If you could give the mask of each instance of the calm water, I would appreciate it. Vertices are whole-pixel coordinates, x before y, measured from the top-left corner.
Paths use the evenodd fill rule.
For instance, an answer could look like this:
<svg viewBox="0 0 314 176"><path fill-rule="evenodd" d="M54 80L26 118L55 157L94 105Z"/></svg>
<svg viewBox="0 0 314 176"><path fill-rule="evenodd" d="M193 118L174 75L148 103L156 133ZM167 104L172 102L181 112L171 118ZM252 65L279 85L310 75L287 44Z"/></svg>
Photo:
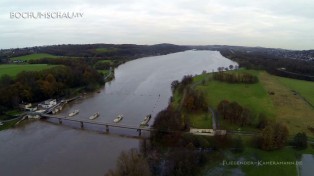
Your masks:
<svg viewBox="0 0 314 176"><path fill-rule="evenodd" d="M314 155L308 154L303 154L302 157L301 175L302 176L313 176L314 170Z"/></svg>
<svg viewBox="0 0 314 176"><path fill-rule="evenodd" d="M109 168L114 168L116 160L121 151L139 147L139 139L120 136L126 134L130 134L136 136L136 131L115 129L110 129L111 134L102 134L104 127L94 126L87 126L87 128L93 130L79 130L79 124L65 122L66 126L60 126L54 123L42 121L35 121L14 129L5 130L0 132L0 175L30 175L34 176L51 175L65 176L72 175L82 176L89 175L103 175ZM88 117L96 112L100 112L100 117L94 121L111 122L119 114L124 114L123 124L138 126L143 119L145 115L150 114L154 116L161 110L167 106L171 93L170 84L173 80L177 80L188 74L199 74L204 70L209 72L217 69L217 67L237 64L221 56L219 52L211 51L186 51L178 53L160 56L142 58L128 62L118 67L115 71L115 80L105 86L100 93L95 93L84 98L67 106L60 115L66 115L77 108L81 112L73 118L88 120Z"/></svg>

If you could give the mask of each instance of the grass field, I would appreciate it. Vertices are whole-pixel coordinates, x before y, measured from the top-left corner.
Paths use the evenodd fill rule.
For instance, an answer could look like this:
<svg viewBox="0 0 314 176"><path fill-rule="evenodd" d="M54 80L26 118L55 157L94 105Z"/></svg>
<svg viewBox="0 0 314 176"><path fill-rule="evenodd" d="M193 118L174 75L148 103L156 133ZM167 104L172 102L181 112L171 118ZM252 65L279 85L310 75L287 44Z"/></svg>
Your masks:
<svg viewBox="0 0 314 176"><path fill-rule="evenodd" d="M111 60L100 60L96 63L108 63L113 64L113 61Z"/></svg>
<svg viewBox="0 0 314 176"><path fill-rule="evenodd" d="M241 106L249 108L253 114L257 116L262 113L269 117L274 117L275 113L275 109L271 100L266 91L261 83L251 84L232 84L213 80L211 74L203 75L202 79L206 79L206 76L208 81L204 85L200 85L196 88L204 92L208 101L212 107L216 108L219 103L223 100L234 101L238 102ZM254 75L259 76L260 73L257 71L253 71L245 71ZM243 72L243 70L240 71Z"/></svg>
<svg viewBox="0 0 314 176"><path fill-rule="evenodd" d="M277 121L286 123L289 129L291 135L295 134L298 132L305 132L313 138L314 134L309 131L307 127L314 127L314 109L302 98L304 97L309 101L314 98L314 93L309 93L311 92L310 87L301 87L305 85L309 86L314 84L314 83L310 83L305 81L283 78L269 75L265 72L261 72L260 79L266 90L276 93L270 97L276 109L276 119ZM291 88L295 88L303 97L298 95L294 93Z"/></svg>
<svg viewBox="0 0 314 176"><path fill-rule="evenodd" d="M98 53L103 53L116 51L118 49L112 48L99 48L95 49L95 52Z"/></svg>
<svg viewBox="0 0 314 176"><path fill-rule="evenodd" d="M2 64L4 65L0 65L0 77L6 74L13 77L17 75L19 73L23 71L38 71L54 67L56 66L44 64Z"/></svg>
<svg viewBox="0 0 314 176"><path fill-rule="evenodd" d="M295 91L303 97L305 97L313 106L314 104L314 82L298 80L287 78L277 77L278 80L287 87Z"/></svg>
<svg viewBox="0 0 314 176"><path fill-rule="evenodd" d="M314 110L304 99L312 103L314 100L314 82L303 81L279 77L271 75L263 71L245 70L239 70L239 72L248 72L259 77L259 82L255 84L231 84L213 80L211 74L205 74L194 77L193 82L195 89L197 89L204 92L205 96L211 107L216 109L217 106L220 101L225 99L229 101L236 101L242 106L248 108L256 116L252 116L256 122L258 114L263 113L269 118L284 123L289 127L290 136L303 131L313 138L314 134L309 131L308 127L314 127ZM232 125L225 121L221 121L221 128L234 129L240 128L236 125ZM181 97L176 92L174 95L174 105L178 107ZM200 127L202 124L201 117L197 118L195 113L194 118L197 122L195 124ZM267 92L274 92L274 95L271 95ZM243 128L243 130L250 130L250 128ZM200 114L199 116L204 116L204 114ZM292 90L298 92L296 94ZM204 120L203 123L208 124Z"/></svg>
<svg viewBox="0 0 314 176"><path fill-rule="evenodd" d="M185 114L188 115L190 117L190 121L191 127L193 127L203 129L207 129L212 128L212 119L211 114L205 113L201 113L203 114Z"/></svg>
<svg viewBox="0 0 314 176"><path fill-rule="evenodd" d="M108 75L109 74L109 70L96 70L100 73L103 73L103 75Z"/></svg>
<svg viewBox="0 0 314 176"><path fill-rule="evenodd" d="M41 53L37 53L39 54L33 54L22 56L10 58L11 61L16 60L26 61L39 59L46 58L56 58L59 56L55 56L50 54Z"/></svg>

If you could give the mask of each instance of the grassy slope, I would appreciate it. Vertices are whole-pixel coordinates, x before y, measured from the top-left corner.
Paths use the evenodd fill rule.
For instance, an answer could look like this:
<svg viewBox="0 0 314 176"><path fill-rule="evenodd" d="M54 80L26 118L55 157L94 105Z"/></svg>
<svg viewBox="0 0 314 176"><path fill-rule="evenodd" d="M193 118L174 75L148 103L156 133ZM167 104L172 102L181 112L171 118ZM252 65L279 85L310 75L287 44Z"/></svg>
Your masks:
<svg viewBox="0 0 314 176"><path fill-rule="evenodd" d="M15 76L19 73L23 71L38 71L43 70L49 68L56 67L52 65L42 64L2 64L4 65L0 65L0 77L5 74L9 75L10 76Z"/></svg>
<svg viewBox="0 0 314 176"><path fill-rule="evenodd" d="M56 58L59 56L55 56L50 54L41 53L37 53L39 54L33 54L22 56L11 58L9 59L12 60L19 60L26 61L39 59L46 58Z"/></svg>
<svg viewBox="0 0 314 176"><path fill-rule="evenodd" d="M223 99L234 100L245 106L249 107L253 112L263 112L266 108L266 114L271 115L278 121L286 123L288 127L291 135L301 131L306 131L309 136L314 136L306 129L309 125L314 127L314 111L300 96L296 95L291 91L292 89L298 92L301 96L305 97L308 101L313 102L314 96L314 83L310 82L273 76L263 71L249 71L249 72L258 76L260 81L257 85L252 85L230 84L214 81L207 75L201 75L194 78L194 84L203 80L203 79L208 80L206 84L196 86L197 89L204 91L211 105L214 106ZM300 159L301 154L310 154L314 155L314 149L309 146L308 149L299 151L293 149L289 147L274 151L263 151L252 147L248 144L244 144L247 146L243 154L232 154L226 158L227 161L238 161L236 160L247 161L257 160L266 161L290 161L294 162ZM295 176L297 173L296 165L259 166L243 166L237 167L227 166L223 166L218 163L215 168L210 167L208 174L217 173L229 175L237 168L241 169L247 176L279 175ZM175 94L175 105L180 96ZM274 95L268 95L270 91L274 92Z"/></svg>
<svg viewBox="0 0 314 176"><path fill-rule="evenodd" d="M111 60L100 60L97 62L102 63L111 63L112 65L113 61Z"/></svg>
<svg viewBox="0 0 314 176"><path fill-rule="evenodd" d="M249 108L253 115L253 121L256 121L259 114L263 113L270 118L275 118L275 108L271 100L268 95L267 91L266 91L261 83L253 84L231 84L223 82L213 80L211 74L204 74L206 75L201 75L194 78L194 83L199 82L206 80L206 84L197 84L196 89L204 92L207 100L212 108L216 109L216 108L220 101L224 100L233 101L237 102L244 107ZM233 129L234 130L239 128L239 126L231 124L225 121L221 121L221 128ZM249 70L240 70L236 72L248 72L254 75L259 76L260 73L257 71ZM243 130L255 130L249 127L244 127Z"/></svg>
<svg viewBox="0 0 314 176"><path fill-rule="evenodd" d="M103 75L108 75L109 74L109 70L96 70L100 73L103 73Z"/></svg>
<svg viewBox="0 0 314 176"><path fill-rule="evenodd" d="M250 109L253 113L257 115L263 112L269 117L273 117L275 113L274 111L274 107L269 97L267 91L263 87L262 83L252 84L232 84L211 80L204 86L198 86L197 88L202 91L206 92L206 97L211 106L216 108L220 101L225 99L231 101L236 101L241 105ZM258 76L260 72L254 71L246 71Z"/></svg>
<svg viewBox="0 0 314 176"><path fill-rule="evenodd" d="M96 51L94 52L99 53L112 52L118 50L114 48L98 48L94 50Z"/></svg>
<svg viewBox="0 0 314 176"><path fill-rule="evenodd" d="M295 95L291 90L296 90L298 93L309 101L312 102L314 98L314 83L300 80L297 80L273 76L263 71L244 70L240 70L240 72L250 72L250 73L258 76L260 81L256 84L230 84L213 80L210 74L195 76L193 84L197 84L195 88L204 92L208 101L213 108L216 108L220 101L226 99L230 101L236 101L243 106L248 108L255 114L263 113L274 120L287 124L291 135L304 131L311 137L314 137L314 134L307 130L308 126L314 127L314 109L305 102L302 97ZM199 115L195 114L189 116L193 117L194 116L196 127L204 126L201 119L204 119L204 114ZM221 128L225 127L229 129L237 129L237 125L231 125L224 121L221 122ZM177 106L180 100L180 96L176 92L174 95L174 105ZM206 80L205 85L199 84L202 80ZM274 92L274 95L269 95L268 92ZM203 123L208 124L204 120Z"/></svg>
<svg viewBox="0 0 314 176"><path fill-rule="evenodd" d="M307 104L300 96L296 95L292 92L290 87L294 87L298 88L305 84L309 84L308 82L299 80L294 80L290 79L288 80L289 86L284 82L288 79L272 76L264 72L260 75L260 79L264 86L266 90L273 91L275 95L270 96L276 108L276 120L287 124L291 135L295 134L295 133L304 131L310 136L314 137L314 134L310 132L307 128L309 126L314 127L314 109ZM314 99L314 94L308 94L306 98L310 99ZM307 94L300 89L300 94L306 95Z"/></svg>
<svg viewBox="0 0 314 176"><path fill-rule="evenodd" d="M298 80L287 78L277 77L278 80L283 84L292 90L294 90L299 93L299 94L305 98L313 105L314 105L314 82Z"/></svg>

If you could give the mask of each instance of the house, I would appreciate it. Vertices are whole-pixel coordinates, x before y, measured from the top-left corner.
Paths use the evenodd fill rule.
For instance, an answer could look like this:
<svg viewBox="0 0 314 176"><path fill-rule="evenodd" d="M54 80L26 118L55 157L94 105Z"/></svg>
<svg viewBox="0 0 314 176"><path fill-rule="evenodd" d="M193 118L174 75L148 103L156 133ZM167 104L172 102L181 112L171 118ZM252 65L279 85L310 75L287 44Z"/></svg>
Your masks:
<svg viewBox="0 0 314 176"><path fill-rule="evenodd" d="M32 104L30 103L23 103L18 106L22 109L26 109L31 108Z"/></svg>
<svg viewBox="0 0 314 176"><path fill-rule="evenodd" d="M47 100L43 102L38 104L38 108L39 107L46 109L50 108L56 105L57 103L56 99L50 99L48 100Z"/></svg>

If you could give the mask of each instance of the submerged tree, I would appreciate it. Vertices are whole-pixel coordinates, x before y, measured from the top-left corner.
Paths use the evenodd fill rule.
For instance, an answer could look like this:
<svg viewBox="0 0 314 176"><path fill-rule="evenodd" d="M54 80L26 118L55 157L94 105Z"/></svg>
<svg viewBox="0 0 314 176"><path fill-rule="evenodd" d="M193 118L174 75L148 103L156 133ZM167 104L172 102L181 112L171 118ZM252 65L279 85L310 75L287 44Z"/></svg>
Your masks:
<svg viewBox="0 0 314 176"><path fill-rule="evenodd" d="M116 169L114 170L110 170L107 174L106 172L105 176L148 176L152 175L147 161L145 157L137 150L136 149L132 149L127 152L122 152L119 157L116 164Z"/></svg>

